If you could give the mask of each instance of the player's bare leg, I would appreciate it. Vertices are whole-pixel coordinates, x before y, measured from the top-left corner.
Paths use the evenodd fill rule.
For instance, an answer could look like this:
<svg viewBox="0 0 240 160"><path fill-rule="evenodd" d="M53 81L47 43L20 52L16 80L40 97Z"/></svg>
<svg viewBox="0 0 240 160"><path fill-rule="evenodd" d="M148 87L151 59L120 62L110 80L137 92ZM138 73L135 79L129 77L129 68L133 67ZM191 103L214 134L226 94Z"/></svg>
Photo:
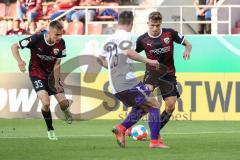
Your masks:
<svg viewBox="0 0 240 160"><path fill-rule="evenodd" d="M136 107L132 107L132 109L131 111L128 115L122 122L122 123L115 126L112 131L116 136L117 142L120 147L125 147L125 138L127 130L129 129L141 119L147 112L143 109Z"/></svg>
<svg viewBox="0 0 240 160"><path fill-rule="evenodd" d="M69 109L69 102L66 98L65 94L63 93L59 93L55 95L55 97L57 100L59 104L61 109L65 116L65 119L66 123L71 124L72 122L72 115Z"/></svg>
<svg viewBox="0 0 240 160"><path fill-rule="evenodd" d="M166 124L169 120L172 114L175 109L175 105L177 100L177 96L169 96L171 97L166 97L165 100L165 109L161 114L161 125L160 129L162 129ZM154 86L149 84L144 84L153 92L155 88ZM161 137L158 139L162 139Z"/></svg>
<svg viewBox="0 0 240 160"><path fill-rule="evenodd" d="M177 96L169 96L171 97L166 97L165 100L165 106L166 106L164 111L162 112L161 117L161 129L164 127L169 120L172 114L175 109L175 105L177 100Z"/></svg>
<svg viewBox="0 0 240 160"><path fill-rule="evenodd" d="M172 113L174 111L176 100L175 103L170 103L175 101L169 101L174 99L172 98L168 99L167 97L165 100L167 99L167 103L166 105L167 107L165 108L168 108L167 112L165 111L162 112L160 118L161 116L161 124L160 129L162 129L168 121L170 119L171 115L172 114L165 114L168 113ZM162 145L162 148L169 148L165 146L164 142L163 138L159 135L158 140L160 143L160 144L164 144L164 145ZM154 86L149 84L145 84L151 91L152 92L153 92L155 88Z"/></svg>
<svg viewBox="0 0 240 160"><path fill-rule="evenodd" d="M145 111L149 113L149 126L151 134L151 138L149 146L149 148L169 148L163 141L160 136L160 129L161 123L160 114L160 110L159 112L160 105L159 103L152 93L151 94L151 95L148 100L148 101L143 104L145 105L141 107L144 108Z"/></svg>
<svg viewBox="0 0 240 160"><path fill-rule="evenodd" d="M46 123L48 131L47 132L49 140L57 140L58 138L56 137L52 123L52 118L50 108L50 99L48 94L47 91L43 90L41 90L37 92L38 98L39 98L43 105L42 110L42 114Z"/></svg>
<svg viewBox="0 0 240 160"><path fill-rule="evenodd" d="M155 88L154 86L149 84L145 84L145 86L147 86L151 92L153 92Z"/></svg>

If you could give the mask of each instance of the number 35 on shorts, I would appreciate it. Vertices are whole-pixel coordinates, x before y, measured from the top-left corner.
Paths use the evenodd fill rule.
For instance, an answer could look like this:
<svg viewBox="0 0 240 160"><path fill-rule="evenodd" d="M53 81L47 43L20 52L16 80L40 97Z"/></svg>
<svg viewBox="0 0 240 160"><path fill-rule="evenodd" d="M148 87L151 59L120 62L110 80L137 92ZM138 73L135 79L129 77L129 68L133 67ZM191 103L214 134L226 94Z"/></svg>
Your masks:
<svg viewBox="0 0 240 160"><path fill-rule="evenodd" d="M43 84L41 80L35 80L34 83L36 89L44 87L43 86Z"/></svg>

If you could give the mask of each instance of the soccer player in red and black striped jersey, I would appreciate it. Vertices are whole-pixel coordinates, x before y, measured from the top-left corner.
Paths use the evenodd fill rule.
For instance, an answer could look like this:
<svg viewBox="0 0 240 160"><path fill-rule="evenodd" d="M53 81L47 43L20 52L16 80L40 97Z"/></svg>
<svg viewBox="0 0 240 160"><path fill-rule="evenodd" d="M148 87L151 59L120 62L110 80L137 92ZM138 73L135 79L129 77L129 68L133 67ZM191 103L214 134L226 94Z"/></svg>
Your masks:
<svg viewBox="0 0 240 160"><path fill-rule="evenodd" d="M174 30L169 28L162 28L161 26L162 20L162 16L160 12L155 11L149 14L148 23L149 30L138 38L136 44L136 51L140 53L140 52L145 51L147 58L159 61L160 65L160 70L157 70L147 65L144 78L144 82L149 88L152 92L155 88L159 88L162 96L165 101L165 106L166 106L165 110L161 113L161 128L163 128L170 118L175 108L175 104L177 100L180 96L176 86L177 84L175 73L174 58L173 56L174 52L174 42L182 45L186 47L183 54L183 58L186 60L189 59L192 46L181 34Z"/></svg>
<svg viewBox="0 0 240 160"><path fill-rule="evenodd" d="M41 33L35 34L31 36L21 40L19 42L12 45L12 53L18 64L18 66L21 72L26 72L26 64L19 54L19 49L29 48L31 52L31 56L29 64L29 75L33 86L36 92L39 99L43 105L42 110L42 114L45 120L47 126L48 132L47 131L49 140L57 140L52 123L52 118L50 108L50 96L54 95L58 102L64 114L65 114L66 122L70 124L72 122L72 118L71 114L69 110L69 103L65 96L63 87L60 80L60 70L61 58L66 56L65 42L62 38L63 30L63 25L58 21L52 21L49 25L49 33Z"/></svg>

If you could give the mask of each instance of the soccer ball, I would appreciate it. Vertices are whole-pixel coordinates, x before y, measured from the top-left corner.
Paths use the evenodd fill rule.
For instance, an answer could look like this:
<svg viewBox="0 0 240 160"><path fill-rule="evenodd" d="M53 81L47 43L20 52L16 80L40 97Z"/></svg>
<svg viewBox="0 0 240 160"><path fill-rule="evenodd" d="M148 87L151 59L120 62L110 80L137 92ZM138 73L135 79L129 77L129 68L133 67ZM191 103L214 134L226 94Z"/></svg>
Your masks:
<svg viewBox="0 0 240 160"><path fill-rule="evenodd" d="M146 126L141 125L137 125L133 127L131 131L131 136L132 136L134 140L141 140L139 141L143 140L146 140L148 135L148 132L146 128L144 127Z"/></svg>

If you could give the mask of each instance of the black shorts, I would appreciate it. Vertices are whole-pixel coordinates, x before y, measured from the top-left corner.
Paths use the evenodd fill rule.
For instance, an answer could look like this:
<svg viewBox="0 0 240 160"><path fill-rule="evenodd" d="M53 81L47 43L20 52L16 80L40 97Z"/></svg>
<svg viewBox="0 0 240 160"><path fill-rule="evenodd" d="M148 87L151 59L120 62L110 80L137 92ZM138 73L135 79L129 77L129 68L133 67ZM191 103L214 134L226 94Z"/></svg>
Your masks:
<svg viewBox="0 0 240 160"><path fill-rule="evenodd" d="M55 95L58 94L55 88L54 87L50 87L49 85L53 86L55 85L50 85L54 83L49 83L48 80L44 80L37 77L31 77L30 75L30 79L32 83L33 87L35 90L37 92L41 90L44 90L48 92L49 96L51 95Z"/></svg>
<svg viewBox="0 0 240 160"><path fill-rule="evenodd" d="M179 90L178 92L177 85L176 76L168 75L163 76L159 76L159 73L157 72L147 70L145 73L144 78L144 84L149 84L154 86L155 88L158 87L164 100L165 100L166 97L175 96L178 98L180 97Z"/></svg>

